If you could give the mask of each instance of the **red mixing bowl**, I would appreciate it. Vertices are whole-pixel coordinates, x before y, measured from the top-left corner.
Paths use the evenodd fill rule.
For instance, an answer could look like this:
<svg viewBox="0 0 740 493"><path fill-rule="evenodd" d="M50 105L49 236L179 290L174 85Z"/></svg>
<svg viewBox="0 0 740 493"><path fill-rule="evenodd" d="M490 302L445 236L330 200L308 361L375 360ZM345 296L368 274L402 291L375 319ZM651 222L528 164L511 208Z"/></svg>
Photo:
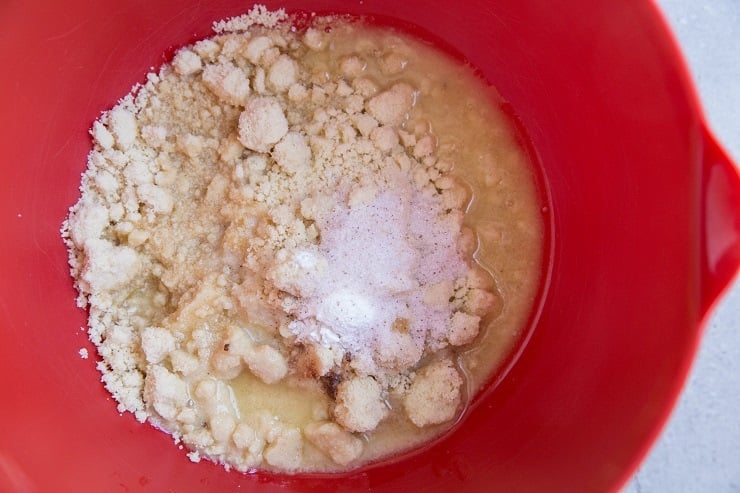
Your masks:
<svg viewBox="0 0 740 493"><path fill-rule="evenodd" d="M442 40L477 67L511 104L537 153L547 191L550 234L542 302L533 317L534 329L518 360L501 381L481 392L461 426L429 448L391 462L336 476L241 475L206 462L192 464L167 436L127 415L119 416L94 367L94 351L83 330L86 315L76 307L59 228L69 206L77 200L79 180L91 145L87 131L93 121L178 46L207 35L212 21L248 10L244 0L70 0L62 2L8 0L0 3L0 231L0 490L15 492L77 492L306 491L327 493L357 491L561 492L613 492L629 478L661 429L684 383L709 309L736 273L740 259L740 178L708 130L685 66L657 9L649 0L563 0L555 5L537 0L455 1L329 0L269 2L267 7L372 14ZM77 356L81 347L91 350L91 360Z"/></svg>

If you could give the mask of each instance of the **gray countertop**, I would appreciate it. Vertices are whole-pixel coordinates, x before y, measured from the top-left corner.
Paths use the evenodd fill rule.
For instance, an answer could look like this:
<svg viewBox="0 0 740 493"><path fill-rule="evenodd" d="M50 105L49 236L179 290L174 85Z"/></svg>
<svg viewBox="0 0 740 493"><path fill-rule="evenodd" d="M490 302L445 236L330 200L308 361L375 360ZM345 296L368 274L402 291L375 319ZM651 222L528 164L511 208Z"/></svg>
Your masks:
<svg viewBox="0 0 740 493"><path fill-rule="evenodd" d="M693 492L740 493L740 282L737 278L708 321L698 357L694 364L687 384L666 428L637 473L624 489L624 493ZM696 83L710 126L736 164L740 163L740 0L657 0L678 40Z"/></svg>

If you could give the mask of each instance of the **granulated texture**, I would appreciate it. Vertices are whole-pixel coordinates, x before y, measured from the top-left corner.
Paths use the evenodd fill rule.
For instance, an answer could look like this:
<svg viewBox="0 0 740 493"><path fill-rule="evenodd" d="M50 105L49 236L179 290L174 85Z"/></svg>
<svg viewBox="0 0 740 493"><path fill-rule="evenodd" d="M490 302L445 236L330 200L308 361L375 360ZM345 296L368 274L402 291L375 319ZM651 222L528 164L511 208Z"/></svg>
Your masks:
<svg viewBox="0 0 740 493"><path fill-rule="evenodd" d="M523 327L536 290L541 252L542 227L531 173L489 91L463 67L401 34L335 18L316 18L306 31L293 30L285 13L257 7L247 15L215 23L216 36L178 50L173 60L96 121L91 131L95 143L81 187L82 195L63 227L81 307L89 308L90 337L98 349L103 380L120 406L184 442L193 461L205 457L239 470L324 471L351 468L426 441L452 425L468 398L504 356Z"/></svg>

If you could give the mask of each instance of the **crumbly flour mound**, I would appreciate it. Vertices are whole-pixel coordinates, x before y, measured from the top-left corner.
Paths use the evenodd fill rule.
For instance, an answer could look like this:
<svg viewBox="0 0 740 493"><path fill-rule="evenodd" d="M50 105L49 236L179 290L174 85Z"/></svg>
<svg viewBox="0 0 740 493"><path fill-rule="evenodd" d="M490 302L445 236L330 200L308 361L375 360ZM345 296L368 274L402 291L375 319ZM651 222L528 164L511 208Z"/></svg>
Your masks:
<svg viewBox="0 0 740 493"><path fill-rule="evenodd" d="M249 14L215 24L216 35L179 50L172 61L96 121L91 130L94 144L81 185L82 195L62 227L81 307L89 308L90 337L98 349L103 382L124 410L167 431L189 448L192 461L202 456L240 470L326 470L325 460L341 469L362 463L364 446L380 423L388 419L409 420L419 428L450 422L459 413L465 391L454 350L476 340L481 320L497 300L490 276L474 262L475 234L462 224L470 194L467 185L452 173L455 146L443 150L433 122L418 109L420 101L439 97L434 86L409 73L414 48L393 32L385 39L369 28L339 19L318 19L305 31L294 30L285 14L257 7ZM303 408L305 395L315 402L308 415L281 415L280 409Z"/></svg>

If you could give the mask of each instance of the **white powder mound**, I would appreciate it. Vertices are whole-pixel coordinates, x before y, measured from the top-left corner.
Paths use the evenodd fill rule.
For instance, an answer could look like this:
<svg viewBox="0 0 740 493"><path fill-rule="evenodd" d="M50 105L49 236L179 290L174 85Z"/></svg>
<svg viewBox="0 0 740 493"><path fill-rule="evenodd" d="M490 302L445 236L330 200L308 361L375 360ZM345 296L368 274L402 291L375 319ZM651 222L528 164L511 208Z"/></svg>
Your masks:
<svg viewBox="0 0 740 493"><path fill-rule="evenodd" d="M300 292L311 294L302 297L291 329L300 341L310 341L324 345L336 344L355 357L354 368L375 376L384 371L383 361L394 361L406 357L405 352L420 357L426 342L445 339L454 307L448 300L440 304L424 302L424 292L429 287L441 284L451 285L469 269L456 247L460 225L440 214L439 203L415 189L410 182L380 193L371 201L350 207L339 205L317 223L324 233L318 251L325 263L319 275L303 277L296 287ZM409 339L391 349L384 343L394 336L394 322L404 319L409 326Z"/></svg>

